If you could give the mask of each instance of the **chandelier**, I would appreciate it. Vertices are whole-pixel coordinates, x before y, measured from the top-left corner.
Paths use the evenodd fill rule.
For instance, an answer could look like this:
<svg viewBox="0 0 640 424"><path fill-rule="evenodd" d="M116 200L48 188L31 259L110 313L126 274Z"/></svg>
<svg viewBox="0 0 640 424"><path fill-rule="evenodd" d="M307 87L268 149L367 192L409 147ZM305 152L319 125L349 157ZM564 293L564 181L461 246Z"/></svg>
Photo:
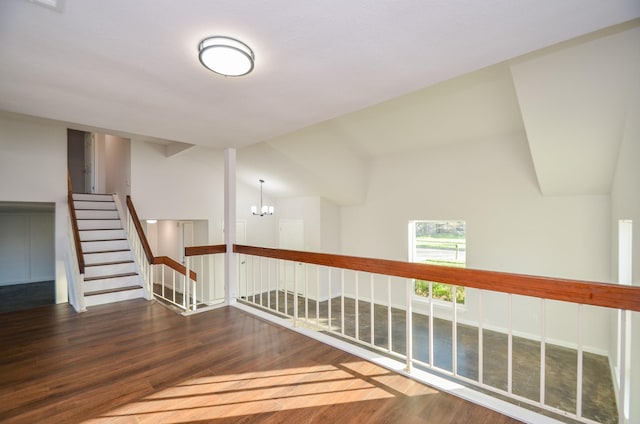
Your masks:
<svg viewBox="0 0 640 424"><path fill-rule="evenodd" d="M265 181L261 179L259 180L260 184L260 208L259 210L257 206L251 206L251 213L258 216L273 215L274 211L274 206L270 206L266 205L263 204L263 191L262 187L264 182Z"/></svg>

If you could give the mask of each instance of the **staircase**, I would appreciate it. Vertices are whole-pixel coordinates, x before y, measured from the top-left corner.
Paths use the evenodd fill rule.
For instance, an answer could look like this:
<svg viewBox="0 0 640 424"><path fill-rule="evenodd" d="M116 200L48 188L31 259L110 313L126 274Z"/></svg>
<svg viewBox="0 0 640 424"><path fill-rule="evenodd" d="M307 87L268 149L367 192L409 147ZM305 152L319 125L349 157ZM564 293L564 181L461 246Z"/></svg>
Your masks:
<svg viewBox="0 0 640 424"><path fill-rule="evenodd" d="M122 222L112 194L81 194L73 193L73 200L85 264L84 285L83 289L86 307L144 297L144 291Z"/></svg>

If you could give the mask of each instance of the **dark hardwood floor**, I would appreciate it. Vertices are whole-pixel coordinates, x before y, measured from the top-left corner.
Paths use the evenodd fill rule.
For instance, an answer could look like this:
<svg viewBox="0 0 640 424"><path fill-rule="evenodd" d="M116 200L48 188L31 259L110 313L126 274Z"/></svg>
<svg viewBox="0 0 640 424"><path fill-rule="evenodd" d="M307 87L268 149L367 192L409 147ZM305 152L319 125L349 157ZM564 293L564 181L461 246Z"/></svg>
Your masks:
<svg viewBox="0 0 640 424"><path fill-rule="evenodd" d="M55 303L55 285L54 281L39 282L4 286L0 286L0 313L4 312L22 310L45 305L50 305Z"/></svg>
<svg viewBox="0 0 640 424"><path fill-rule="evenodd" d="M187 317L178 315L158 303L140 299L91 308L87 313L76 314L68 304L45 306L29 310L0 314L0 423L75 423L79 422L116 423L256 423L331 423L335 422L374 423L516 423L513 419L402 377L347 353L256 318L233 307L227 307Z"/></svg>

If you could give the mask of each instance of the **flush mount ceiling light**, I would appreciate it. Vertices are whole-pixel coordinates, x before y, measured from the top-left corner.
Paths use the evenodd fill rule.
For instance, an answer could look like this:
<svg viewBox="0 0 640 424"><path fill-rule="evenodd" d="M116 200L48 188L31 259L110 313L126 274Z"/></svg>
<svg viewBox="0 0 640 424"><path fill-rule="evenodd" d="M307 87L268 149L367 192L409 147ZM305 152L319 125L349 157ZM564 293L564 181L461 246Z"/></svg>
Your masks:
<svg viewBox="0 0 640 424"><path fill-rule="evenodd" d="M226 76L242 76L248 74L253 70L255 57L253 51L244 43L236 39L224 36L212 36L201 41L199 45L199 59L203 66L216 73Z"/></svg>
<svg viewBox="0 0 640 424"><path fill-rule="evenodd" d="M255 206L251 206L251 213L254 215L262 216L269 215L273 215L274 211L274 207L265 205L263 203L262 186L264 182L265 181L261 179L259 180L260 184L260 210Z"/></svg>

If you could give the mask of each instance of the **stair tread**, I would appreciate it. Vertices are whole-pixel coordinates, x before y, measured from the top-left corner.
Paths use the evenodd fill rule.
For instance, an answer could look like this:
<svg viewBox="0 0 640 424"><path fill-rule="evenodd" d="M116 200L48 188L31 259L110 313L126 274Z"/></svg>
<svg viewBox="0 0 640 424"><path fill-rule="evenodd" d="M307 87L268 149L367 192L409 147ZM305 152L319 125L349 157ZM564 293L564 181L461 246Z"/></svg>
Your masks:
<svg viewBox="0 0 640 424"><path fill-rule="evenodd" d="M109 202L114 203L114 202L113 198L107 199L78 199L74 198L73 200L79 202Z"/></svg>
<svg viewBox="0 0 640 424"><path fill-rule="evenodd" d="M86 240L82 240L80 241L85 242L92 241L90 242L101 241L121 241L128 240L125 238L115 238L111 239L112 238L108 239L98 239Z"/></svg>
<svg viewBox="0 0 640 424"><path fill-rule="evenodd" d="M109 275L103 276L83 278L85 282L90 281L94 281L98 280L115 278L124 277L137 276L138 274L134 272L132 273L126 273Z"/></svg>
<svg viewBox="0 0 640 424"><path fill-rule="evenodd" d="M121 227L119 228L100 228L84 229L80 229L77 231L99 231L116 230L121 230L125 229Z"/></svg>
<svg viewBox="0 0 640 424"><path fill-rule="evenodd" d="M99 254L110 253L124 252L128 252L131 250L127 249L115 249L113 250L93 251L88 252L84 252L85 255Z"/></svg>
<svg viewBox="0 0 640 424"><path fill-rule="evenodd" d="M128 240L125 238L116 238L112 239L97 239L81 240L82 243L89 242L104 242L119 241L123 241Z"/></svg>
<svg viewBox="0 0 640 424"><path fill-rule="evenodd" d="M118 288L101 290L90 292L85 292L84 295L87 296L93 296L103 294L107 294L111 293L127 291L141 289L142 287L143 286L136 285L134 286L130 286Z"/></svg>
<svg viewBox="0 0 640 424"><path fill-rule="evenodd" d="M118 221L121 219L117 218L77 218L78 221Z"/></svg>
<svg viewBox="0 0 640 424"><path fill-rule="evenodd" d="M134 263L134 261L132 260L125 260L123 261L115 261L99 263L91 264L86 264L85 267L89 267L100 266L110 265L127 264Z"/></svg>

